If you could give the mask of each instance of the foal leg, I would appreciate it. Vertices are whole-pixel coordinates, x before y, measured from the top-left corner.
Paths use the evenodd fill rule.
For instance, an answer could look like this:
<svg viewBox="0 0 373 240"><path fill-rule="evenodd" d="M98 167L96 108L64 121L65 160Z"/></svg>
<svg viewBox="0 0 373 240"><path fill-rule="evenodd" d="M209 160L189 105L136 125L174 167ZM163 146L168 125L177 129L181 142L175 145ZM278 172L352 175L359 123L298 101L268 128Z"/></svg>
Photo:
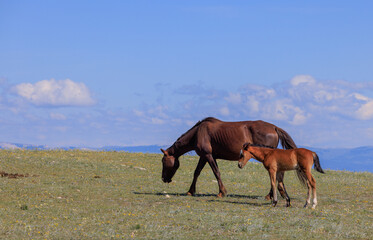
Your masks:
<svg viewBox="0 0 373 240"><path fill-rule="evenodd" d="M271 186L272 191L273 195L272 202L273 207L275 207L277 204L277 198L276 181L276 171L270 169L269 171Z"/></svg>
<svg viewBox="0 0 373 240"><path fill-rule="evenodd" d="M284 193L286 201L286 207L290 207L291 206L290 199L290 198L287 193L283 182L282 181L280 182L279 180L278 184L278 188L281 194L280 186L283 190L283 194Z"/></svg>
<svg viewBox="0 0 373 240"><path fill-rule="evenodd" d="M285 189L284 184L280 185L278 183L278 189L282 197L286 199L287 194ZM282 181L283 183L284 176L284 172L282 171L283 172L278 172L277 175L277 180L278 182ZM271 187L270 191L265 197L266 200L271 200L273 197L273 192Z"/></svg>
<svg viewBox="0 0 373 240"><path fill-rule="evenodd" d="M196 187L197 178L198 178L207 161L206 160L205 158L200 157L198 164L194 172L194 176L193 181L188 192L187 191L187 195L193 196L195 195Z"/></svg>
<svg viewBox="0 0 373 240"><path fill-rule="evenodd" d="M307 183L308 193L306 203L305 202L304 208L306 208L308 204L309 205L310 204L311 196L311 186L308 180L307 179Z"/></svg>
<svg viewBox="0 0 373 240"><path fill-rule="evenodd" d="M227 193L227 192L222 182L221 178L220 173L217 162L216 161L212 156L211 154L208 154L207 157L206 157L209 164L212 169L215 176L218 182L219 188L219 194L216 196L221 197L225 197Z"/></svg>
<svg viewBox="0 0 373 240"><path fill-rule="evenodd" d="M278 189L280 193L283 198L287 199L288 197L284 184L283 180L284 178L284 171L280 171L282 172L277 172L276 178L277 178L278 185Z"/></svg>
<svg viewBox="0 0 373 240"><path fill-rule="evenodd" d="M271 187L270 190L270 191L265 197L266 200L271 200L273 197L273 191Z"/></svg>
<svg viewBox="0 0 373 240"><path fill-rule="evenodd" d="M310 170L307 172L306 173L307 177L309 180L310 185L312 189L313 200L312 209L316 209L315 208L317 204L316 187L316 182L313 176L312 175Z"/></svg>

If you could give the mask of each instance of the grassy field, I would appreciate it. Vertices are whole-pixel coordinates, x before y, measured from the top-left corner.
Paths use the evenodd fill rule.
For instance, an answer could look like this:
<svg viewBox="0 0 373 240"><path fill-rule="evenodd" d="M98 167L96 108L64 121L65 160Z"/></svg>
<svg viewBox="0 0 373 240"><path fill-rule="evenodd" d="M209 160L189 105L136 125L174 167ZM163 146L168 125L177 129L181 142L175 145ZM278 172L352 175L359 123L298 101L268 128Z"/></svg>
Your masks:
<svg viewBox="0 0 373 240"><path fill-rule="evenodd" d="M114 152L63 151L17 151L0 150L0 157L0 220L0 239L7 239L248 239L358 239L373 239L373 173L360 173L327 170L325 175L312 172L317 182L318 198L319 204L315 210L302 208L306 197L306 190L301 185L293 172L287 172L285 179L288 193L292 199L292 207L285 208L285 200L280 198L278 207L274 208L264 198L269 189L268 174L261 164L251 162L242 170L237 168L237 162L218 161L224 183L228 191L228 196L221 199L217 198L218 189L216 181L208 165L203 170L197 184L197 193L195 197L186 196L197 161L197 157L185 156L180 159L181 166L171 184L164 184L161 180L161 154L150 154Z"/></svg>

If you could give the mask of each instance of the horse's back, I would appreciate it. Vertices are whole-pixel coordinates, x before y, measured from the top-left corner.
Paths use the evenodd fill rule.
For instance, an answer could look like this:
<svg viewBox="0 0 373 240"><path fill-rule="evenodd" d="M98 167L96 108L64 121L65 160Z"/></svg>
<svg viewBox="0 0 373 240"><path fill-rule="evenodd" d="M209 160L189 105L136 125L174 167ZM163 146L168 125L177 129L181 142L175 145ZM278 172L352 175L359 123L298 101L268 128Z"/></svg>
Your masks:
<svg viewBox="0 0 373 240"><path fill-rule="evenodd" d="M227 122L219 120L215 118L207 118L202 120L198 127L198 132L196 142L197 151L211 153L216 158L230 160L238 160L240 151L244 143L248 142L273 147L277 147L279 140L275 125L261 120L253 121L249 121Z"/></svg>
<svg viewBox="0 0 373 240"><path fill-rule="evenodd" d="M283 159L288 158L293 158L297 159L306 158L313 158L313 153L311 150L303 148L298 148L294 149L273 149L273 154L274 154L279 158Z"/></svg>
<svg viewBox="0 0 373 240"><path fill-rule="evenodd" d="M299 148L295 149L291 149L291 150L295 150L296 153L298 158L312 158L313 160L313 154L314 152L308 149L304 148Z"/></svg>

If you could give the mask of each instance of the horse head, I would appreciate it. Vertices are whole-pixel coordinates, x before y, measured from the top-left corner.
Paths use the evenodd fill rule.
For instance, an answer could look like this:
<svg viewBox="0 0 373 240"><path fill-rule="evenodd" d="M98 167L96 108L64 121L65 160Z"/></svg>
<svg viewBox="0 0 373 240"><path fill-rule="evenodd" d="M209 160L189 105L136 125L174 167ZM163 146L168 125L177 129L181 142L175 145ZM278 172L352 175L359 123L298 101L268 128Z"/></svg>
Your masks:
<svg viewBox="0 0 373 240"><path fill-rule="evenodd" d="M239 168L243 168L249 160L253 157L251 153L248 150L249 146L250 148L250 143L245 143L242 148L240 152L240 156L239 160L238 165Z"/></svg>
<svg viewBox="0 0 373 240"><path fill-rule="evenodd" d="M168 151L166 150L161 149L164 155L162 159L162 166L163 164L162 172L162 178L163 182L168 183L172 182L172 178L176 172L179 167L179 162L178 158L168 153Z"/></svg>

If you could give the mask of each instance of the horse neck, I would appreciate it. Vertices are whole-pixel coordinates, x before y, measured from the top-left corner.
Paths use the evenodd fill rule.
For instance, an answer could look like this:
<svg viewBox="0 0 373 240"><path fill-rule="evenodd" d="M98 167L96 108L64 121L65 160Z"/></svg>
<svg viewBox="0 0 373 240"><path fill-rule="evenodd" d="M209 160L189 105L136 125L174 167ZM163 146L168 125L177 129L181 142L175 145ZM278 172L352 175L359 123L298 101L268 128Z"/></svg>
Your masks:
<svg viewBox="0 0 373 240"><path fill-rule="evenodd" d="M250 148L250 152L254 157L255 159L261 162L263 162L265 158L270 151L272 151L272 149L262 148L256 147L252 147Z"/></svg>
<svg viewBox="0 0 373 240"><path fill-rule="evenodd" d="M177 142L176 142L168 149L166 150L170 153L169 154L177 158L178 157L194 149L193 148L187 144L180 144Z"/></svg>
<svg viewBox="0 0 373 240"><path fill-rule="evenodd" d="M191 131L192 129L190 130L179 138L168 150L171 156L172 155L176 157L178 157L194 149L193 140L195 131Z"/></svg>

